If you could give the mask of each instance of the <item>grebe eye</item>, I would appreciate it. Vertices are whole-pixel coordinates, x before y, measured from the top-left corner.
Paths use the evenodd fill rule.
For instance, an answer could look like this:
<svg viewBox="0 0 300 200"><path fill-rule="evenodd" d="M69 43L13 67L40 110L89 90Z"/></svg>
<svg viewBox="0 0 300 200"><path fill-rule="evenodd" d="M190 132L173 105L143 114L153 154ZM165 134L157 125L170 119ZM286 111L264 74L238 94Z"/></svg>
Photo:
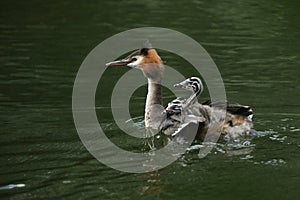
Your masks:
<svg viewBox="0 0 300 200"><path fill-rule="evenodd" d="M133 58L132 57L131 62L135 62L137 59L138 58Z"/></svg>

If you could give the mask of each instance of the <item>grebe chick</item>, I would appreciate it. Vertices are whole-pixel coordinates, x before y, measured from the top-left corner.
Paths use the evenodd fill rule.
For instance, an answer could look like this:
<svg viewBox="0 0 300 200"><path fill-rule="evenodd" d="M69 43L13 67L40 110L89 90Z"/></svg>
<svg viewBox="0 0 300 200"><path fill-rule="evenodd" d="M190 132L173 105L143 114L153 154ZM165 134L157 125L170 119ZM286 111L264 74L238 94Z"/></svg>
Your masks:
<svg viewBox="0 0 300 200"><path fill-rule="evenodd" d="M203 91L203 86L201 80L197 77L192 77L179 84L174 85L187 90L194 91L187 101L190 105L186 106L189 109L185 109L185 105L184 104L182 110L185 111L185 115L189 114L189 112L194 115L203 117L206 119L206 123L204 127L209 127L217 123L219 123L224 119L221 117L222 109L226 108L226 115L221 130L222 137L226 136L226 138L235 139L235 138L249 135L253 127L252 118L253 112L250 106L245 106L238 104L227 103L227 101L225 105L222 101L214 101L216 102L207 101L202 104L197 103L197 98ZM198 115L197 111L200 111L201 115ZM206 135L202 135L202 139L203 137Z"/></svg>
<svg viewBox="0 0 300 200"><path fill-rule="evenodd" d="M203 123L206 119L198 113L194 116L193 108L193 104L197 101L197 97L201 94L203 90L203 86L201 81L199 78L195 77L191 77L180 83L174 85L174 87L179 87L193 92L189 98L188 99L184 99L180 97L177 98L169 103L165 111L167 114L165 121L162 124L161 129L165 134L170 135L176 135L176 132L180 132L180 129L183 128L183 124L187 124L191 122L196 123Z"/></svg>

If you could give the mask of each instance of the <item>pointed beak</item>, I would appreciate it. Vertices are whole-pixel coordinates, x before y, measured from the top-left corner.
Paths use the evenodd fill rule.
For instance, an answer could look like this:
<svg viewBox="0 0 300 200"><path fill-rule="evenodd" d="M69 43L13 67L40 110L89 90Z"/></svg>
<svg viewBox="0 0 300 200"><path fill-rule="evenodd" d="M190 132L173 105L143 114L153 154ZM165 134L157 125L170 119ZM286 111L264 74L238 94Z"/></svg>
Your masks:
<svg viewBox="0 0 300 200"><path fill-rule="evenodd" d="M185 89L189 89L189 84L187 80L185 80L179 83L174 85L174 87Z"/></svg>
<svg viewBox="0 0 300 200"><path fill-rule="evenodd" d="M185 88L185 85L181 83L177 83L179 84L175 84L174 87L177 88Z"/></svg>
<svg viewBox="0 0 300 200"><path fill-rule="evenodd" d="M126 66L129 62L130 64L130 61L126 59L124 59L120 60L111 62L105 64L107 67L112 66Z"/></svg>
<svg viewBox="0 0 300 200"><path fill-rule="evenodd" d="M180 84L174 84L174 87L180 87Z"/></svg>

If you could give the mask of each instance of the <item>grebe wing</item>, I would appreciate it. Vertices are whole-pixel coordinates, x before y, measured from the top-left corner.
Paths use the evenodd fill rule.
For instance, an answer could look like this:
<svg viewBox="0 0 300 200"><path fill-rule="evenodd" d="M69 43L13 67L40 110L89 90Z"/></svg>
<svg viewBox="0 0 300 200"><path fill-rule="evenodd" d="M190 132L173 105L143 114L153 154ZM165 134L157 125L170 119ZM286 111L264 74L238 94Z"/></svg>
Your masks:
<svg viewBox="0 0 300 200"><path fill-rule="evenodd" d="M247 117L253 115L253 111L251 107L249 106L242 105L237 103L230 103L222 101L214 101L208 100L201 104L204 105L205 105L216 108L220 108L221 109L225 107L223 106L226 106L226 110L231 114L236 115Z"/></svg>
<svg viewBox="0 0 300 200"><path fill-rule="evenodd" d="M182 142L187 141L194 140L195 136L196 138L198 127L199 127L199 123L197 123L194 121L190 121L190 122L182 124L181 125L172 135L173 139L178 142Z"/></svg>

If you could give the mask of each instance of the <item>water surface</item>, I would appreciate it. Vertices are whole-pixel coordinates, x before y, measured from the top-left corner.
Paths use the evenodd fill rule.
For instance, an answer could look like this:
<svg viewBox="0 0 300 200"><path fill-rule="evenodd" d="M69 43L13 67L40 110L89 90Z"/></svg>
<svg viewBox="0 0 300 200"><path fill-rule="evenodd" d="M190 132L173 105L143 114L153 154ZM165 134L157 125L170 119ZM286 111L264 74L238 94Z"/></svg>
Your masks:
<svg viewBox="0 0 300 200"><path fill-rule="evenodd" d="M55 198L140 199L255 199L295 199L299 197L300 175L300 127L299 66L300 46L299 3L295 1L278 2L273 0L240 2L230 0L222 1L192 1L188 3L181 1L102 1L81 2L67 1L11 1L3 0L0 4L0 111L1 115L0 166L0 195L5 199ZM180 159L168 167L153 173L143 174L129 174L116 171L105 166L92 157L82 144L74 127L71 108L73 82L82 61L93 48L106 38L125 30L145 26L153 26L169 28L185 33L196 40L207 50L218 66L225 84L228 100L252 106L255 113L254 121L258 136L242 146L226 147L243 152L225 151L221 145L203 159L197 158L197 146L191 149ZM109 94L112 87L108 86L96 92L97 111L101 117L101 125L113 141L129 150L135 151L143 145L128 140L119 130L111 117L110 102L105 94ZM188 63L178 56L167 52L159 51L166 64L182 71L189 77L194 73L184 68ZM141 88L133 95L131 107L133 116L143 116L145 88ZM108 68L106 81L110 84L129 69L122 68L117 70ZM166 92L166 100L173 99L172 95ZM208 95L207 90L201 98L206 99Z"/></svg>

